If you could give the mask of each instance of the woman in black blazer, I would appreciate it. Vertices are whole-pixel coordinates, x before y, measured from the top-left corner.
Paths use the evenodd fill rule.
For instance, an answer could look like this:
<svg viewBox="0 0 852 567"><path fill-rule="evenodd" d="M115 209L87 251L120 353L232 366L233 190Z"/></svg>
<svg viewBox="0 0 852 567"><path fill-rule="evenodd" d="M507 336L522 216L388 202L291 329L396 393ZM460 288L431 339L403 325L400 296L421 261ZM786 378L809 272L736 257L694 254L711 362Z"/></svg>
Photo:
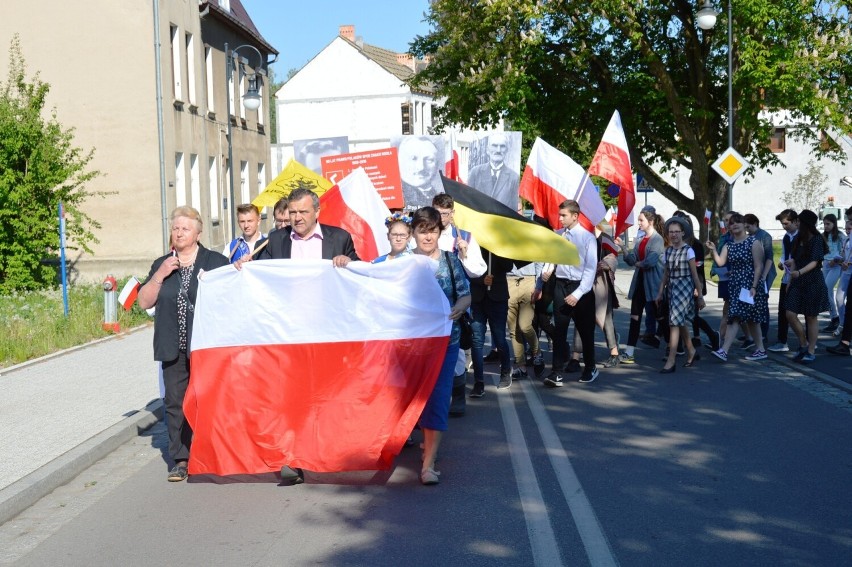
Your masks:
<svg viewBox="0 0 852 567"><path fill-rule="evenodd" d="M175 483L184 480L188 477L187 468L192 432L183 414L183 403L189 380L190 368L188 353L190 349L194 308L198 284L198 275L201 270L208 271L228 264L228 259L220 253L205 248L198 242L203 226L200 214L194 208L183 206L175 209L170 216L172 251L154 261L148 276L138 295L138 303L144 310L156 306L154 329L154 358L162 363L165 392L165 406L169 439L169 452L176 465L168 473L168 480Z"/></svg>

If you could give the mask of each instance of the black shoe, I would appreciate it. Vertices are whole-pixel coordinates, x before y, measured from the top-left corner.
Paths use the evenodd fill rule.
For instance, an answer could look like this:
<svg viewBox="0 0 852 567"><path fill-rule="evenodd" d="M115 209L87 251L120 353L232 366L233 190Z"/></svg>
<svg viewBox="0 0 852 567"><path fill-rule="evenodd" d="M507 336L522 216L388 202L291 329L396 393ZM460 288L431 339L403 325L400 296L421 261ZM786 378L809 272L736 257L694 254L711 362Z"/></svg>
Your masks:
<svg viewBox="0 0 852 567"><path fill-rule="evenodd" d="M665 368L665 367L660 370L660 374L665 374L674 373L676 370L677 366L673 364L673 366L669 368Z"/></svg>
<svg viewBox="0 0 852 567"><path fill-rule="evenodd" d="M170 482L180 482L186 480L188 477L187 467L185 463L181 464L177 464L169 471L167 479Z"/></svg>
<svg viewBox="0 0 852 567"><path fill-rule="evenodd" d="M713 331L713 335L710 336L711 341L710 346L711 350L718 351L721 347L721 339L720 335L718 331Z"/></svg>
<svg viewBox="0 0 852 567"><path fill-rule="evenodd" d="M544 385L553 388L557 387L561 387L564 385L562 377L555 371L552 371L544 380Z"/></svg>
<svg viewBox="0 0 852 567"><path fill-rule="evenodd" d="M474 398L479 398L483 397L485 390L484 386L484 382L478 381L474 383L474 385L469 397Z"/></svg>
<svg viewBox="0 0 852 567"><path fill-rule="evenodd" d="M611 355L603 364L604 369L605 368L612 368L617 366L619 362L619 356L617 355Z"/></svg>
<svg viewBox="0 0 852 567"><path fill-rule="evenodd" d="M685 347L680 343L679 343L677 348L676 355L679 356L684 356L686 353Z"/></svg>
<svg viewBox="0 0 852 567"><path fill-rule="evenodd" d="M511 374L511 377L513 381L519 380L521 379L525 379L529 376L528 375L526 371L520 368L516 368Z"/></svg>
<svg viewBox="0 0 852 567"><path fill-rule="evenodd" d="M290 467L285 465L281 467L281 484L284 486L290 486L304 483L304 475L302 469Z"/></svg>
<svg viewBox="0 0 852 567"><path fill-rule="evenodd" d="M575 359L572 359L565 365L564 370L565 372L572 373L578 372L581 370L580 361Z"/></svg>
<svg viewBox="0 0 852 567"><path fill-rule="evenodd" d="M500 354L498 349L493 349L483 358L484 362L489 363L496 362L500 360Z"/></svg>
<svg viewBox="0 0 852 567"><path fill-rule="evenodd" d="M650 346L654 348L659 348L660 344L660 340L655 336L647 335L639 340L644 344Z"/></svg>
<svg viewBox="0 0 852 567"><path fill-rule="evenodd" d="M511 387L512 383L512 376L507 372L500 373L501 374L497 389L507 389Z"/></svg>
<svg viewBox="0 0 852 567"><path fill-rule="evenodd" d="M749 338L743 341L740 347L742 349L747 349L755 345L755 341Z"/></svg>
<svg viewBox="0 0 852 567"><path fill-rule="evenodd" d="M599 372L597 368L592 368L590 369L586 368L578 381L582 383L590 383L596 380L599 375Z"/></svg>
<svg viewBox="0 0 852 567"><path fill-rule="evenodd" d="M846 356L850 356L850 346L841 342L836 345L827 347L826 350L827 352L835 355Z"/></svg>
<svg viewBox="0 0 852 567"><path fill-rule="evenodd" d="M687 368L695 367L697 362L697 361L701 359L700 353L696 351L693 356L692 359L688 360L683 366Z"/></svg>
<svg viewBox="0 0 852 567"><path fill-rule="evenodd" d="M834 317L836 318L832 318L830 324L821 330L820 332L825 333L832 333L839 328L839 317Z"/></svg>

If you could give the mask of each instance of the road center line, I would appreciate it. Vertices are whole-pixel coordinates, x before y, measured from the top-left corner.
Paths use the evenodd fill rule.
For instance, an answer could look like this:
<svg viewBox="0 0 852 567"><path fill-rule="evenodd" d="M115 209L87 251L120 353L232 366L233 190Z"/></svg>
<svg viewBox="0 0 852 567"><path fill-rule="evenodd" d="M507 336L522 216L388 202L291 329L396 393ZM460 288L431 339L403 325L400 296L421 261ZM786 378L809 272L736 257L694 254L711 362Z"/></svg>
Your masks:
<svg viewBox="0 0 852 567"><path fill-rule="evenodd" d="M589 559L592 566L617 566L618 562L605 535L589 500L584 491L532 380L520 381L529 408L541 435L544 446L552 465L566 501L568 505Z"/></svg>
<svg viewBox="0 0 852 567"><path fill-rule="evenodd" d="M535 472L526 441L515 406L514 399L510 391L499 391L497 396L506 433L508 447L517 483L519 495L535 565L549 567L563 565L558 545Z"/></svg>

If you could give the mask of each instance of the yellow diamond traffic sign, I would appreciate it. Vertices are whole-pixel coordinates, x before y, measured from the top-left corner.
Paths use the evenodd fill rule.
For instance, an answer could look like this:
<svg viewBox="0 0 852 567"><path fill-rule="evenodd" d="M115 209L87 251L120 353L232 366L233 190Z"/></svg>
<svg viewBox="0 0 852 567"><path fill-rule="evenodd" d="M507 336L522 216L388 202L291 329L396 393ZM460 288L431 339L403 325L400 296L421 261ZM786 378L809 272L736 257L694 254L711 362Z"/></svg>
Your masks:
<svg viewBox="0 0 852 567"><path fill-rule="evenodd" d="M729 184L734 183L737 178L743 174L750 165L734 148L730 147L712 164L712 168Z"/></svg>

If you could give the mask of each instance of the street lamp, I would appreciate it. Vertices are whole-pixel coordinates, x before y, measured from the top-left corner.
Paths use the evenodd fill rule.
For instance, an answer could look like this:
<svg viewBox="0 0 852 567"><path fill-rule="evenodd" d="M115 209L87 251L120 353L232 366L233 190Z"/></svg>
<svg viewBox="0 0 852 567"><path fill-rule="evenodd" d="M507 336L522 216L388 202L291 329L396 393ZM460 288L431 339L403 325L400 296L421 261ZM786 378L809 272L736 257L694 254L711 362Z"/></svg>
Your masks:
<svg viewBox="0 0 852 567"><path fill-rule="evenodd" d="M224 44L226 64L226 110L229 175L229 212L231 219L231 237L236 236L235 191L235 178L233 158L233 149L231 115L231 97L233 93L231 82L236 65L235 54L245 48L251 49L257 54L259 63L254 69L254 74L248 79L249 83L247 92L243 96L243 105L247 110L254 111L260 107L261 99L258 88L258 82L260 78L258 72L263 63L263 57L259 50L253 46L248 44L241 45L229 51L228 43Z"/></svg>
<svg viewBox="0 0 852 567"><path fill-rule="evenodd" d="M840 182L841 186L852 188L852 176L845 176L840 179Z"/></svg>
<svg viewBox="0 0 852 567"><path fill-rule="evenodd" d="M729 147L733 147L734 119L732 79L733 69L732 52L733 54L732 43L733 38L732 31L732 17L731 0L728 0L727 6L728 14L728 45L728 139ZM709 30L713 29L716 23L718 14L715 11L710 0L705 0L704 4L695 14L696 23L702 30ZM732 192L733 184L728 184L728 211L732 210Z"/></svg>

